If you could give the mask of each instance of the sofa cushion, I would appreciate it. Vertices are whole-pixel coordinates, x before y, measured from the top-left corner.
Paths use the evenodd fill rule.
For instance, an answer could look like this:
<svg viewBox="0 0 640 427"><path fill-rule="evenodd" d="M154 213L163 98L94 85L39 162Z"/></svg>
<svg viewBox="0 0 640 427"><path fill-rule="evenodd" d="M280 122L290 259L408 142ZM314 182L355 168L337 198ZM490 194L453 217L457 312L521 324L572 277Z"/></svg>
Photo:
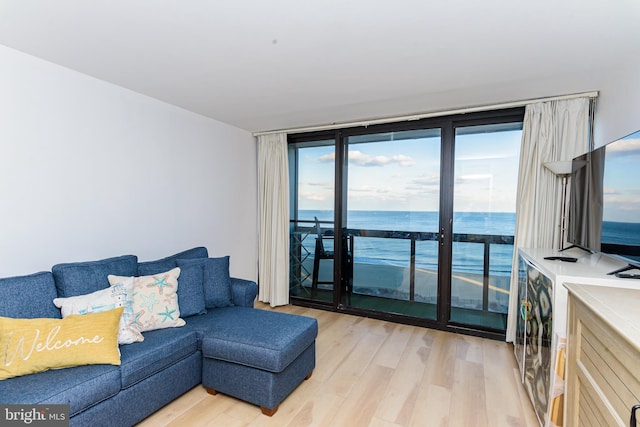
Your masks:
<svg viewBox="0 0 640 427"><path fill-rule="evenodd" d="M17 319L0 317L0 380L56 368L62 368L90 364L120 364L120 355L117 341L119 321L124 308L120 307L109 311L80 315L71 315L63 319L40 318L32 319Z"/></svg>
<svg viewBox="0 0 640 427"><path fill-rule="evenodd" d="M145 339L143 343L136 343L121 347L121 361L122 389L127 388L143 380L189 356L197 351L197 337L195 333L188 332L182 329L162 329L144 333Z"/></svg>
<svg viewBox="0 0 640 427"><path fill-rule="evenodd" d="M211 358L248 366L272 372L281 372L306 349L314 342L318 331L316 319L302 316L242 307L234 307L213 310L205 316L215 319L211 327L204 334L202 342L203 357Z"/></svg>
<svg viewBox="0 0 640 427"><path fill-rule="evenodd" d="M138 263L138 271L136 275L150 275L159 273L170 270L173 268L177 267L176 259L182 259L205 258L209 256L206 247L195 247L167 257L153 261L147 261Z"/></svg>
<svg viewBox="0 0 640 427"><path fill-rule="evenodd" d="M198 350L201 350L201 346L202 340L207 332L214 326L218 317L223 315L224 311L236 307L230 307L226 308L219 308L208 310L206 314L199 316L191 316L184 319L187 324L181 329L190 331L196 334L198 341Z"/></svg>
<svg viewBox="0 0 640 427"><path fill-rule="evenodd" d="M29 275L3 278L0 279L0 316L4 317L21 318L60 318L60 312L53 303L53 299L57 296L56 288L53 276L50 272L42 272Z"/></svg>
<svg viewBox="0 0 640 427"><path fill-rule="evenodd" d="M203 285L204 275L204 270L203 265L197 264L185 265L180 267L181 271L178 283L177 296L181 315L183 318L188 316L205 314L207 311L205 305L205 297Z"/></svg>
<svg viewBox="0 0 640 427"><path fill-rule="evenodd" d="M189 268L183 267L181 270L177 294L181 315L183 317L206 313L205 301L203 283L203 267L196 265L190 265ZM154 261L142 262L138 264L138 276L151 275L161 273L172 269L178 266L177 259L207 258L208 254L206 247L196 247L159 260Z"/></svg>
<svg viewBox="0 0 640 427"><path fill-rule="evenodd" d="M177 267L166 272L147 276L134 277L133 294L133 306L135 325L141 332L172 327L179 327L185 324L184 320L180 318L180 312L177 298L178 278L181 270ZM130 278L108 275L108 282L115 285Z"/></svg>
<svg viewBox="0 0 640 427"><path fill-rule="evenodd" d="M204 270L202 264L192 264L180 267L180 274L178 282L177 297L180 314L183 317L206 313L204 288L203 287ZM156 271L152 269L153 273L149 273L150 275L162 273L164 270ZM141 269L144 271L147 269Z"/></svg>
<svg viewBox="0 0 640 427"><path fill-rule="evenodd" d="M0 382L0 396L3 404L69 404L70 417L117 394L121 388L120 371L117 366L107 365L88 365L71 368L52 370L32 375L23 376Z"/></svg>
<svg viewBox="0 0 640 427"><path fill-rule="evenodd" d="M110 287L89 294L65 298L55 298L53 301L56 306L60 308L63 318L73 314L83 314L106 311L119 307L125 308L119 322L118 344L128 344L143 341L143 336L139 330L135 325L133 306L133 278L130 277L125 280Z"/></svg>
<svg viewBox="0 0 640 427"><path fill-rule="evenodd" d="M137 275L137 257L133 255L123 255L125 256L116 257L95 261L71 263L58 264L52 267L52 271L59 297L68 297L88 294L109 287L107 276L111 274L121 276L133 276Z"/></svg>
<svg viewBox="0 0 640 427"><path fill-rule="evenodd" d="M229 256L224 257L193 259L177 259L178 266L183 267L195 265L202 265L204 269L204 273L203 284L206 308L223 307L232 306L231 280L229 270Z"/></svg>

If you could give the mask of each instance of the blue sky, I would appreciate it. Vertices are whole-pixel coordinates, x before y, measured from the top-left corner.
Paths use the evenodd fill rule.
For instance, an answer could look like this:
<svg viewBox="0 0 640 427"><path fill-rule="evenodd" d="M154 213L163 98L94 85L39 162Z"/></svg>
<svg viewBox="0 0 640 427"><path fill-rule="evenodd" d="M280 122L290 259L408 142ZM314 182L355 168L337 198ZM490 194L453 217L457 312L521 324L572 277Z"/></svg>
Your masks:
<svg viewBox="0 0 640 427"><path fill-rule="evenodd" d="M440 137L355 144L349 145L348 210L389 210L438 211L439 198ZM521 131L506 131L502 132L461 135L456 138L456 157L454 210L472 212L514 212ZM300 150L299 187L299 209L333 210L334 147L314 147Z"/></svg>
<svg viewBox="0 0 640 427"><path fill-rule="evenodd" d="M603 185L604 197L603 221L640 222L640 132L636 133L625 138L625 144L615 143L607 146L606 150L605 173Z"/></svg>

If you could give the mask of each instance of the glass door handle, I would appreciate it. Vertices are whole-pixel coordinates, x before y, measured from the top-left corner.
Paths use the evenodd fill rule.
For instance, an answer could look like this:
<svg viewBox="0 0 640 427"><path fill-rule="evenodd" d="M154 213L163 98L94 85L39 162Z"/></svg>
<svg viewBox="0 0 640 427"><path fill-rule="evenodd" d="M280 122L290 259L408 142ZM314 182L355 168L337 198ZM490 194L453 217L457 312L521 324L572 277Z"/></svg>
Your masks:
<svg viewBox="0 0 640 427"><path fill-rule="evenodd" d="M635 405L631 408L630 425L632 427L637 427L637 423L636 412L640 407L640 405Z"/></svg>
<svg viewBox="0 0 640 427"><path fill-rule="evenodd" d="M520 312L521 316L524 321L528 321L530 313L531 304L530 302L526 300L522 300L521 303L520 308Z"/></svg>

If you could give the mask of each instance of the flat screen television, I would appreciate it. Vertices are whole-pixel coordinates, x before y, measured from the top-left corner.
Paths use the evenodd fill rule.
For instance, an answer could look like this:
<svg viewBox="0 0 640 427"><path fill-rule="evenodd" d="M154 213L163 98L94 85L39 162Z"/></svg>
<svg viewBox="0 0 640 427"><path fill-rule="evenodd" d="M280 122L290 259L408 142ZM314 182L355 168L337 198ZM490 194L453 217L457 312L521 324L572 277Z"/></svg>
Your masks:
<svg viewBox="0 0 640 427"><path fill-rule="evenodd" d="M567 239L569 243L589 251L605 253L625 260L630 265L626 269L640 269L640 131L639 131L572 159L571 186L568 219Z"/></svg>

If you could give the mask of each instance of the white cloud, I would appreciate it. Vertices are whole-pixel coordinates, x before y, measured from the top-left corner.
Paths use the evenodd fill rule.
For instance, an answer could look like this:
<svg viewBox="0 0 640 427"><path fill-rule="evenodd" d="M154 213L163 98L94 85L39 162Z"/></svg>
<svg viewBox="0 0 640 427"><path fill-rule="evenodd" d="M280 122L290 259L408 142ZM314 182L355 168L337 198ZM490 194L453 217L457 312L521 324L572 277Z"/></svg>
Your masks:
<svg viewBox="0 0 640 427"><path fill-rule="evenodd" d="M392 156L391 157L382 155L376 156L372 156L357 150L350 150L348 154L349 163L355 165L369 167L376 167L385 166L391 164L396 164L402 167L409 167L415 165L415 161L409 156L400 154ZM318 158L318 161L323 163L335 161L335 153L329 153L331 154L324 155Z"/></svg>
<svg viewBox="0 0 640 427"><path fill-rule="evenodd" d="M300 182L301 185L304 185L312 187L319 187L330 190L333 190L334 186L333 182L329 181L322 181L320 182Z"/></svg>
<svg viewBox="0 0 640 427"><path fill-rule="evenodd" d="M389 158L385 156L378 156L374 157L364 153L360 151L354 150L356 151L349 151L348 159L350 163L361 166L384 166L390 162Z"/></svg>
<svg viewBox="0 0 640 427"><path fill-rule="evenodd" d="M407 167L414 166L415 162L411 157L403 155L394 155L396 156L392 156L392 161L398 163L399 165L403 167Z"/></svg>
<svg viewBox="0 0 640 427"><path fill-rule="evenodd" d="M424 174L420 176L411 180L411 184L418 186L439 186L440 182L440 177L436 174Z"/></svg>
<svg viewBox="0 0 640 427"><path fill-rule="evenodd" d="M457 177L456 181L460 183L463 182L489 180L493 179L494 175L492 174L467 174L465 175L461 175Z"/></svg>
<svg viewBox="0 0 640 427"><path fill-rule="evenodd" d="M299 198L303 200L320 201L324 201L329 199L332 195L324 193L310 192L309 192L303 191L305 192L300 192L299 197Z"/></svg>
<svg viewBox="0 0 640 427"><path fill-rule="evenodd" d="M617 189L611 188L604 188L603 190L603 194L606 195L612 195L619 194L619 192Z"/></svg>
<svg viewBox="0 0 640 427"><path fill-rule="evenodd" d="M381 188L370 186L357 186L349 187L349 197L350 201L358 201L367 200L371 201L373 200L381 202L396 201L404 201L407 199L407 195L389 188Z"/></svg>
<svg viewBox="0 0 640 427"><path fill-rule="evenodd" d="M376 190L376 188L375 187L367 186L351 186L353 187L349 187L349 191L352 192L357 192L361 193L366 192L371 192Z"/></svg>
<svg viewBox="0 0 640 427"><path fill-rule="evenodd" d="M621 153L636 152L640 151L640 138L634 138L626 138L624 144L612 144L607 146L607 154L612 153Z"/></svg>
<svg viewBox="0 0 640 427"><path fill-rule="evenodd" d="M332 153L321 156L317 159L320 162L325 163L330 162L334 162L335 160L335 154L333 151Z"/></svg>

